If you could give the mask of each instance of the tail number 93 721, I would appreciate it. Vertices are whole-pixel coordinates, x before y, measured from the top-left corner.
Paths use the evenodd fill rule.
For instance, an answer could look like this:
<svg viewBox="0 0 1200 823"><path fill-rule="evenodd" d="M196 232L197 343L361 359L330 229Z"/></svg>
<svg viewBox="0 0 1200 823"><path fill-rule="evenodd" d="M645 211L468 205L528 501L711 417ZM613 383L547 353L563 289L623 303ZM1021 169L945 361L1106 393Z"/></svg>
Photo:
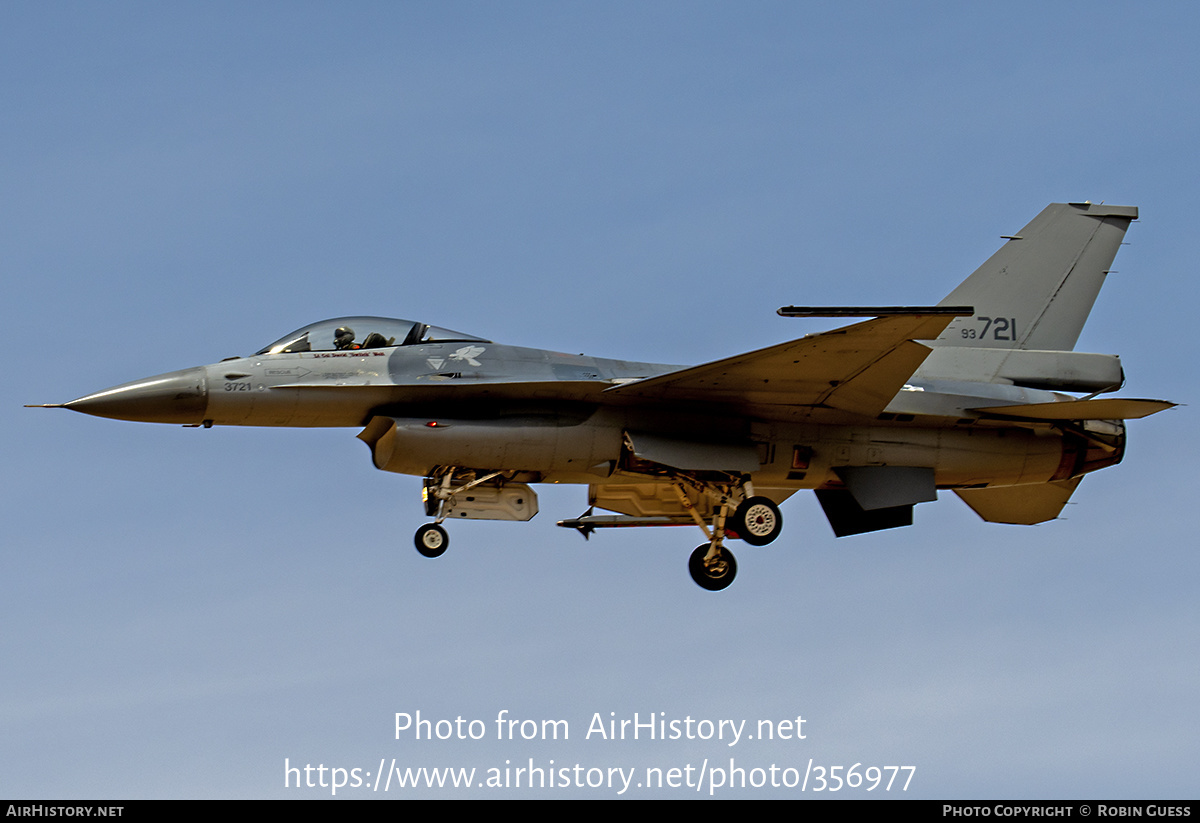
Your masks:
<svg viewBox="0 0 1200 823"><path fill-rule="evenodd" d="M992 339L1016 341L1016 322L1015 318L998 317L994 318L979 316L974 319L984 323L982 330L964 326L961 331L961 336L966 339L989 339L989 333Z"/></svg>

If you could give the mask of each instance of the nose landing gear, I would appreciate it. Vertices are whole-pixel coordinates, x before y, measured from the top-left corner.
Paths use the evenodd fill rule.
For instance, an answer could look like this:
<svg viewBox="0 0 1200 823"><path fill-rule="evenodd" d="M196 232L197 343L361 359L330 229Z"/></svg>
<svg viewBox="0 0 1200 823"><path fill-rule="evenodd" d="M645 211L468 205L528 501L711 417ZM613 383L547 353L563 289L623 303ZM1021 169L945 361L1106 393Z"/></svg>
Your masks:
<svg viewBox="0 0 1200 823"><path fill-rule="evenodd" d="M414 540L417 551L423 556L429 558L438 558L447 550L449 543L449 538L445 529L437 523L423 525L417 529Z"/></svg>
<svg viewBox="0 0 1200 823"><path fill-rule="evenodd" d="M502 472L494 472L475 479L458 487L452 485L455 468L451 467L440 472L435 476L426 478L422 494L427 515L436 517L436 522L419 526L414 536L414 543L417 550L423 557L436 558L444 554L449 545L448 533L440 524L445 520L448 513L448 506L456 494L473 488L500 475Z"/></svg>

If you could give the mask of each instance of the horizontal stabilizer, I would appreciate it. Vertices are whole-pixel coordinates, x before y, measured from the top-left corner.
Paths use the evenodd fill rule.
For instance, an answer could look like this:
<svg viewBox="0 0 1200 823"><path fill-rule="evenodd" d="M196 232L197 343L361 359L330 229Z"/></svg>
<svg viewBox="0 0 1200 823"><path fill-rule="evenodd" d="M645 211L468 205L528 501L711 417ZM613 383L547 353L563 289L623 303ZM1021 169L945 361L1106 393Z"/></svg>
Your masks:
<svg viewBox="0 0 1200 823"><path fill-rule="evenodd" d="M1139 419L1178 405L1167 401L1124 398L1097 399L975 408L970 410L986 416L1047 421Z"/></svg>
<svg viewBox="0 0 1200 823"><path fill-rule="evenodd" d="M985 521L1021 525L1031 525L1056 519L1081 481L1081 477L1047 483L1016 486L955 490L956 494Z"/></svg>

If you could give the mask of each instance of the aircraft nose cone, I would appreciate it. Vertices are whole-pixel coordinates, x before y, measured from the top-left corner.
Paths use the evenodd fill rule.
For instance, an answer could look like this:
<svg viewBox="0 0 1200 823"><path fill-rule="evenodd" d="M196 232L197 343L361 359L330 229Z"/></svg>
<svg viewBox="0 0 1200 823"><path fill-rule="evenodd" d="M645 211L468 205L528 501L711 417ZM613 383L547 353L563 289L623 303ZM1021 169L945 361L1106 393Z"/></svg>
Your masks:
<svg viewBox="0 0 1200 823"><path fill-rule="evenodd" d="M198 367L168 373L120 385L76 399L64 404L65 408L96 416L115 419L146 422L192 424L203 423L207 408L207 389L204 369Z"/></svg>

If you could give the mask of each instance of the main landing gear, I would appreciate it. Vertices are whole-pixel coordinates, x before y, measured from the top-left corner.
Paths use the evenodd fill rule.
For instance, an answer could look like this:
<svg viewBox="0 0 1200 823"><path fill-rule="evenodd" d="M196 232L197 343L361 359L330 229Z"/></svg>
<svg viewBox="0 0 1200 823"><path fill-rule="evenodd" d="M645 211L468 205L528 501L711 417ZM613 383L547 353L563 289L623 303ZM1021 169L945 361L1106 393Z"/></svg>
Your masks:
<svg viewBox="0 0 1200 823"><path fill-rule="evenodd" d="M733 517L733 531L750 545L757 546L764 546L774 541L782 531L782 521L780 512L774 502L765 497L751 497L741 503L736 510Z"/></svg>
<svg viewBox="0 0 1200 823"><path fill-rule="evenodd" d="M694 580L700 587L710 591L719 591L728 587L735 579L737 568L736 559L730 550L723 547L713 556L709 556L713 549L712 545L706 543L699 546L692 552L688 564L689 572Z"/></svg>
<svg viewBox="0 0 1200 823"><path fill-rule="evenodd" d="M699 546L691 553L688 564L689 573L696 584L709 591L719 591L728 587L736 577L737 565L734 555L724 544L726 537L741 538L751 545L762 546L773 542L782 531L782 518L778 508L771 499L761 496L754 496L749 482L735 486L719 486L692 481L692 485L715 499L715 511L711 530L692 504L683 484L685 477L672 482L682 505L709 539L708 543ZM730 509L738 495L743 498L730 515Z"/></svg>

